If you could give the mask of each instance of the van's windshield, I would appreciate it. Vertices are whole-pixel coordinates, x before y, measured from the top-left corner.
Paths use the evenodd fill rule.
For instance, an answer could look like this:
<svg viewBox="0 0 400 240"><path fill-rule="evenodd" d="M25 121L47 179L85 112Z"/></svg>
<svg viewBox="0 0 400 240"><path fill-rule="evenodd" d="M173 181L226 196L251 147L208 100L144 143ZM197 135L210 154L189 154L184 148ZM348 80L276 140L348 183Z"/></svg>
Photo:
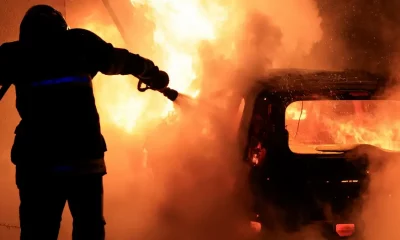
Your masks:
<svg viewBox="0 0 400 240"><path fill-rule="evenodd" d="M334 144L338 149L343 148L343 144L347 145L358 144L370 144L388 150L400 151L400 101L386 100L321 100L319 101L301 101L291 103L286 109L286 127L289 133L289 146L292 151L296 153L304 153L325 152L321 150L324 145L331 145L329 149L335 150Z"/></svg>

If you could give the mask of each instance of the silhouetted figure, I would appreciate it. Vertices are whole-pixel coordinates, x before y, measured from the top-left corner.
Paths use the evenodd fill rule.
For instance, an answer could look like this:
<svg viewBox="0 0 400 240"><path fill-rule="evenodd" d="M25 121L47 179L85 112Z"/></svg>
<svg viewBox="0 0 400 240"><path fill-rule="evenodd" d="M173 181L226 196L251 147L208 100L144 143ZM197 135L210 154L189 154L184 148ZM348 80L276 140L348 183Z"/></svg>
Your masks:
<svg viewBox="0 0 400 240"><path fill-rule="evenodd" d="M14 84L16 91L16 104L21 120L15 131L15 139L11 155L12 161L16 166L16 183L19 189L20 199L20 212L21 240L55 240L58 236L61 218L66 201L68 202L73 219L73 240L96 240L105 239L103 211L103 176L107 173L103 154L107 150L105 141L101 133L99 117L96 107L91 81L98 72L108 75L132 75L145 81L154 90L164 89L169 83L168 79L158 77L160 72L153 62L123 49L115 48L92 32L82 29L69 29L62 15L50 6L38 5L28 10L21 23L19 41L5 43L0 46L0 85Z"/></svg>

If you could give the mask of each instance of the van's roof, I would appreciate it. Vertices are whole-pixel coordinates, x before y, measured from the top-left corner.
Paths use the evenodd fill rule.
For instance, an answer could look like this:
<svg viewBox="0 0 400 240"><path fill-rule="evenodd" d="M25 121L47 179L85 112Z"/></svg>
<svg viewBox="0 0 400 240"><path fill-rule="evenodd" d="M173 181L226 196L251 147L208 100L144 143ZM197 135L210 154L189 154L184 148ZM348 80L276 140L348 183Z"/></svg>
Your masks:
<svg viewBox="0 0 400 240"><path fill-rule="evenodd" d="M275 69L268 71L265 77L259 78L257 82L263 85L264 88L275 92L282 92L303 91L307 92L330 91L344 90L364 91L374 92L387 83L387 79L385 77L364 71L353 70L337 71L314 70L294 69Z"/></svg>

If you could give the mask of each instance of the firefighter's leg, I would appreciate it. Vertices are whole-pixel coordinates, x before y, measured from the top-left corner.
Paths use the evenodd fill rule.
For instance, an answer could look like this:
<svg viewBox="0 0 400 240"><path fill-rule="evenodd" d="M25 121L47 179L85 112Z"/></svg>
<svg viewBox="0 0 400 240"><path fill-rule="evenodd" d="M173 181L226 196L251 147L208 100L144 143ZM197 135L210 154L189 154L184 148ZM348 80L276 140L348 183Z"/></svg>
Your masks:
<svg viewBox="0 0 400 240"><path fill-rule="evenodd" d="M19 210L20 214L20 225L21 229L20 238L22 240L34 240L38 239L45 240L57 240L63 211L66 201L66 196L63 192L63 185L61 180L48 176L46 177L37 173L31 174L17 170L17 185L19 189L20 201L20 206Z"/></svg>
<svg viewBox="0 0 400 240"><path fill-rule="evenodd" d="M105 240L105 221L103 215L103 184L102 175L88 175L76 177L71 181L70 190L68 198L68 202L73 220L73 240Z"/></svg>

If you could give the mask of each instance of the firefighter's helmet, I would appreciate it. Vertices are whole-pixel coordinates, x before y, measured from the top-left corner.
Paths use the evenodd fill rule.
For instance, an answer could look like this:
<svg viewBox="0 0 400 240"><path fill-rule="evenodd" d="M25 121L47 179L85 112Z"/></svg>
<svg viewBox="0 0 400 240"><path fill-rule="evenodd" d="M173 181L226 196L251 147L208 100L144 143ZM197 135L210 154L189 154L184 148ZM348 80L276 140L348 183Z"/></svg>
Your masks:
<svg viewBox="0 0 400 240"><path fill-rule="evenodd" d="M61 13L52 7L47 5L35 5L28 10L25 15L20 25L20 31L19 40L24 42L39 41L47 39L52 36L57 35L67 30L68 28L67 22Z"/></svg>

